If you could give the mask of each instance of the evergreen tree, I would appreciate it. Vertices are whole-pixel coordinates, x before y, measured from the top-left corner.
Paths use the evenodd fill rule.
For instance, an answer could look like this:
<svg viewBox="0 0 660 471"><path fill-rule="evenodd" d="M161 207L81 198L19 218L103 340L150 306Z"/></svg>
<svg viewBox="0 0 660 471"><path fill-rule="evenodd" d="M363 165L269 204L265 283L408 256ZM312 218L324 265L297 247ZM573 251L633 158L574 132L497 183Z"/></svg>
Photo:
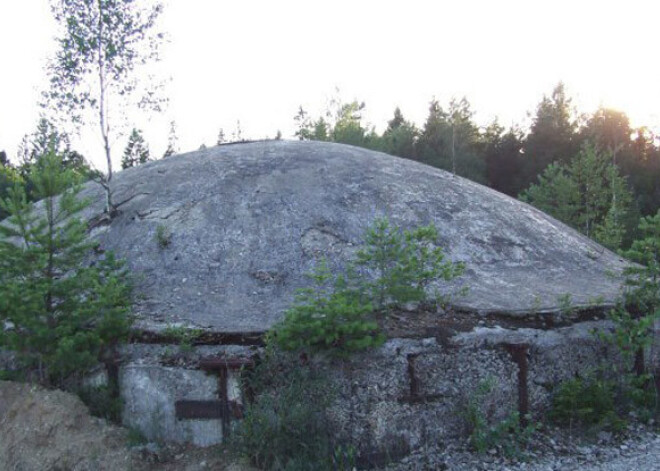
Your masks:
<svg viewBox="0 0 660 471"><path fill-rule="evenodd" d="M87 225L75 216L88 204L77 197L79 177L72 170L61 167L61 158L49 152L32 167L29 177L37 193L43 200L36 209L27 199L24 188L18 184L9 191L9 195L0 204L11 216L0 227L0 324L4 326L0 333L0 347L14 352L24 368L43 383L63 385L99 361L105 361L114 356L117 343L126 337L129 327L130 290L126 271L110 252L95 263L89 262L95 245L87 239Z"/></svg>
<svg viewBox="0 0 660 471"><path fill-rule="evenodd" d="M617 157L617 162L620 166L623 174L627 176L635 192L635 200L641 214L647 216L655 214L660 208L660 148L656 143L656 136L646 128L642 127L632 131L629 144L621 149Z"/></svg>
<svg viewBox="0 0 660 471"><path fill-rule="evenodd" d="M630 146L631 142L630 137L632 133L628 117L622 112L601 107L589 118L586 124L580 131L584 140L588 140L594 143L597 147L608 151L612 158L612 163L616 165L618 163L620 154L626 152Z"/></svg>
<svg viewBox="0 0 660 471"><path fill-rule="evenodd" d="M494 121L481 136L481 145L486 167L486 179L488 186L515 198L524 188L521 186L522 174L522 133L519 129L511 128L505 133L504 128Z"/></svg>
<svg viewBox="0 0 660 471"><path fill-rule="evenodd" d="M80 175L87 178L91 173L91 169L89 165L81 154L71 148L69 135L57 129L51 120L41 117L38 123L35 132L30 135L26 135L22 141L19 153L21 159L20 172L26 180L32 166L44 155L53 154L59 157L62 165L75 171Z"/></svg>
<svg viewBox="0 0 660 471"><path fill-rule="evenodd" d="M430 165L447 170L464 177L480 182L484 182L486 178L486 164L480 148L478 129L472 119L474 114L469 103L465 97L459 100L451 99L449 109L445 112L437 100L433 99L429 107L429 114L419 139L417 155L421 161Z"/></svg>
<svg viewBox="0 0 660 471"><path fill-rule="evenodd" d="M168 145L163 157L164 158L170 157L178 152L178 148L177 144L178 142L178 138L176 134L176 125L175 121L170 121L170 127L168 137Z"/></svg>
<svg viewBox="0 0 660 471"><path fill-rule="evenodd" d="M3 150L0 154L0 200L4 200L9 194L10 189L18 184L22 185L22 179L19 172L14 168L6 157L6 153ZM4 220L9 214L1 204L0 207L0 221Z"/></svg>
<svg viewBox="0 0 660 471"><path fill-rule="evenodd" d="M579 145L577 133L577 123L574 117L574 112L571 99L567 96L564 84L560 82L554 89L550 97L544 96L537 108L529 134L524 142L523 149L525 157L525 186L534 181L539 174L549 165L554 162L568 163L579 149Z"/></svg>
<svg viewBox="0 0 660 471"><path fill-rule="evenodd" d="M232 142L244 142L243 137L243 133L241 125L240 120L237 120L235 129L232 133Z"/></svg>
<svg viewBox="0 0 660 471"><path fill-rule="evenodd" d="M37 200L33 185L28 177L32 169L44 156L53 154L60 159L60 165L72 170L84 179L91 178L93 171L82 155L76 151L71 149L70 140L68 134L57 129L51 120L41 117L34 133L24 136L19 151L20 165L17 169L26 185L27 197L32 201Z"/></svg>
<svg viewBox="0 0 660 471"><path fill-rule="evenodd" d="M223 144L228 141L226 141L225 134L223 128L220 128L218 134L216 145L218 145L218 146Z"/></svg>
<svg viewBox="0 0 660 471"><path fill-rule="evenodd" d="M429 112L418 141L418 149L416 153L421 162L440 168L449 169L448 163L440 160L446 146L445 140L446 138L445 126L446 127L447 116L438 101L434 97L429 105Z"/></svg>
<svg viewBox="0 0 660 471"><path fill-rule="evenodd" d="M148 162L150 159L148 146L145 141L140 130L133 128L126 147L124 153L121 164L122 164L122 169L133 167Z"/></svg>
<svg viewBox="0 0 660 471"><path fill-rule="evenodd" d="M381 150L389 154L411 159L416 159L416 144L419 132L413 123L405 120L401 111L397 106L394 112L394 118L388 122L387 129L383 132Z"/></svg>
<svg viewBox="0 0 660 471"><path fill-rule="evenodd" d="M451 136L448 140L451 144L450 151L452 166L452 172L459 175L481 183L485 182L486 168L485 161L482 154L479 151L479 133L478 128L473 121L474 112L472 111L471 106L465 97L459 100L453 99L449 103L448 118Z"/></svg>
<svg viewBox="0 0 660 471"><path fill-rule="evenodd" d="M630 210L632 198L625 180L619 173L618 168L611 163L609 153L599 153L593 145L586 144L569 164L553 163L539 177L539 183L531 185L521 196L522 200L530 203L547 213L612 249L619 248L627 231L626 216Z"/></svg>

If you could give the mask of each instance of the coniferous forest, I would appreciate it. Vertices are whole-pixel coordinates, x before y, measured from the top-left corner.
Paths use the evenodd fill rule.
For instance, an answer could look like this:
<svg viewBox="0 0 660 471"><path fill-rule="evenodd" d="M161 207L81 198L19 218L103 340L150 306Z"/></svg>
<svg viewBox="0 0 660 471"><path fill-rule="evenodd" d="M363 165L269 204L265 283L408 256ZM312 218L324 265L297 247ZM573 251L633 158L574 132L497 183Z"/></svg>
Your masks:
<svg viewBox="0 0 660 471"><path fill-rule="evenodd" d="M590 114L580 113L574 106L563 84L559 83L530 113L531 123L526 131L516 125L506 129L495 120L484 128L474 121L474 111L467 98L451 99L445 106L435 99L430 100L426 120L420 124L408 121L399 108L395 109L383 132L379 133L364 119L365 103L355 100L345 104L336 98L321 116L313 116L300 107L294 117L296 139L338 142L367 148L410 159L452 172L529 203L573 227L611 249L625 248L635 239L639 218L654 215L660 208L660 139L647 127L632 127L625 112L601 108ZM26 135L20 147L17 164L12 165L5 152L0 153L0 197L4 197L15 179L25 177L40 158L51 148L61 157L63 166L92 177L93 173L83 156L71 148L69 136L42 118L33 133ZM152 159L146 141L135 129L127 140L122 167L138 165ZM173 155L177 140L175 123L172 123L165 157ZM236 133L235 139L225 139L222 129L220 143L244 139ZM136 137L139 137L139 155L135 158Z"/></svg>

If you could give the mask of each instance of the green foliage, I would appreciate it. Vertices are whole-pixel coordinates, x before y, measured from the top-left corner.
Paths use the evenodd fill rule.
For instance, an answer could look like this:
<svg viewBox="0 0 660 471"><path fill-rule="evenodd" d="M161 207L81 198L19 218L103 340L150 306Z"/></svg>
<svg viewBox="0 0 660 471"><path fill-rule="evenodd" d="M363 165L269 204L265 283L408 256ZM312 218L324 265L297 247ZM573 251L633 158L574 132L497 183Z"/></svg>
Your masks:
<svg viewBox="0 0 660 471"><path fill-rule="evenodd" d="M634 358L638 351L642 350L651 345L653 341L653 325L660 315L657 311L647 315L638 316L632 314L620 303L617 307L611 310L608 314L608 318L613 322L615 327L611 333L600 332L600 337L616 346L625 359L629 362Z"/></svg>
<svg viewBox="0 0 660 471"><path fill-rule="evenodd" d="M644 368L643 364L636 364L643 356L643 352L652 344L654 335L653 326L660 316L660 214L642 219L640 225L641 239L634 241L630 249L621 253L641 265L628 266L624 272L626 278L623 296L614 309L610 310L608 317L615 326L610 332L598 332L598 336L616 347L625 362L623 371L615 364L609 374L614 373L616 381L609 379L602 373L584 378L576 378L562 383L554 395L550 418L563 423L620 429L624 422L622 418L629 412L633 412L643 419L652 417L658 410L658 393L653 376L642 371L631 372L629 368L634 362L636 368Z"/></svg>
<svg viewBox="0 0 660 471"><path fill-rule="evenodd" d="M523 177L525 181L531 182L549 165L556 162L561 165L566 164L575 154L579 147L577 140L577 121L571 98L567 95L564 83L558 83L549 96L544 95L537 107L529 133L524 141L523 150L525 155L524 164L524 173Z"/></svg>
<svg viewBox="0 0 660 471"><path fill-rule="evenodd" d="M39 211L28 201L23 187L17 184L0 204L11 216L0 227L0 322L9 327L0 331L0 345L16 353L23 366L34 372L41 382L60 384L112 354L117 344L129 334L130 285L124 264L108 252L94 263L90 263L94 244L88 240L86 224L75 216L88 204L78 198L77 176L73 170L61 167L61 159L52 153L42 157L31 171L29 177L37 195L43 198Z"/></svg>
<svg viewBox="0 0 660 471"><path fill-rule="evenodd" d="M373 316L374 309L364 293L348 285L344 277L340 276L334 279L324 260L319 263L310 277L313 281L313 287L299 290L295 305L287 311L284 321L275 327L273 336L278 346L285 350L297 350L308 349L311 353L324 352L341 356L380 345L385 341Z"/></svg>
<svg viewBox="0 0 660 471"><path fill-rule="evenodd" d="M59 26L58 37L59 48L49 67L50 89L44 95L44 106L61 114L64 121L78 125L88 122L95 122L95 128L100 130L107 167L107 175L97 173L96 178L103 187L106 194L105 211L112 216L115 210L109 183L112 178L112 166L111 145L125 121L128 108L148 108L160 112L164 100L158 98L158 85L153 78L139 87L137 70L149 62L158 60L158 49L164 36L154 31L157 19L162 11L162 4L152 2L136 2L132 0L53 0L50 7Z"/></svg>
<svg viewBox="0 0 660 471"><path fill-rule="evenodd" d="M366 232L364 246L357 253L355 265L365 270L364 276L367 280L370 274L373 279L364 283L375 308L380 309L395 304L401 304L409 302L438 301L438 298L427 299L427 286L440 280L449 281L461 275L464 270L464 264L447 261L442 248L437 246L438 236L437 229L432 225L402 231L397 227L391 225L387 219L377 219Z"/></svg>
<svg viewBox="0 0 660 471"><path fill-rule="evenodd" d="M617 394L616 382L597 378L593 376L585 378L575 378L562 382L554 393L552 401L552 408L549 414L549 418L554 421L571 427L575 425L620 430L624 423L620 418L615 408L615 398Z"/></svg>
<svg viewBox="0 0 660 471"><path fill-rule="evenodd" d="M232 437L234 444L233 448L249 458L255 466L265 470L321 470L344 469L333 466L333 452L340 450L332 440L332 434L325 411L335 395L325 376L308 365L298 365L290 358L281 358L273 350L268 350L265 359L251 372L246 372L246 383L243 388L253 391L256 400L246 406L245 416Z"/></svg>
<svg viewBox="0 0 660 471"><path fill-rule="evenodd" d="M557 297L557 301L560 311L564 315L569 316L573 314L575 310L572 301L572 297L570 293L566 293Z"/></svg>
<svg viewBox="0 0 660 471"><path fill-rule="evenodd" d="M374 149L379 149L381 140L372 127L362 123L362 113L365 107L365 103L354 100L348 103L343 103L339 97L333 97L323 116L313 120L301 105L294 119L298 128L294 135L302 140L330 141Z"/></svg>
<svg viewBox="0 0 660 471"><path fill-rule="evenodd" d="M380 146L380 150L389 154L411 159L416 159L416 145L419 134L418 130L414 124L404 119L401 110L397 107L395 110L393 119L388 122L387 128L383 133Z"/></svg>
<svg viewBox="0 0 660 471"><path fill-rule="evenodd" d="M156 228L155 240L159 248L162 249L169 247L171 240L172 235L166 226L162 224L158 224Z"/></svg>
<svg viewBox="0 0 660 471"><path fill-rule="evenodd" d="M134 428L129 428L127 433L126 444L129 448L144 445L148 443L147 439L138 429Z"/></svg>
<svg viewBox="0 0 660 471"><path fill-rule="evenodd" d="M480 141L478 128L472 119L474 114L467 99L464 97L459 100L452 98L446 112L441 106L437 100L433 99L429 107L429 113L417 143L417 158L423 162L452 172L458 175L483 183L486 179L486 165L483 154L480 150Z"/></svg>
<svg viewBox="0 0 660 471"><path fill-rule="evenodd" d="M641 238L633 242L630 249L621 253L627 258L641 265L641 267L633 266L626 269L626 291L624 295L624 300L627 307L638 315L648 315L655 316L659 315L660 303L660 210L656 215L640 219L639 229Z"/></svg>
<svg viewBox="0 0 660 471"><path fill-rule="evenodd" d="M632 265L623 270L626 277L623 296L615 308L610 311L609 316L615 326L611 333L600 333L600 337L615 345L629 363L637 355L643 354L644 350L652 344L654 336L653 326L660 317L660 211L657 215L641 219L639 228L642 238L634 241L630 249L621 253L640 265Z"/></svg>
<svg viewBox="0 0 660 471"><path fill-rule="evenodd" d="M133 167L148 162L150 159L150 154L148 146L146 143L141 131L135 128L134 127L131 133L121 161L122 169Z"/></svg>
<svg viewBox="0 0 660 471"><path fill-rule="evenodd" d="M28 184L27 191L29 200L36 200L28 177L32 167L45 155L53 154L61 158L61 165L77 173L82 181L92 176L92 169L81 154L71 148L69 135L59 130L52 121L42 117L38 123L35 132L23 138L19 151L21 160L18 170Z"/></svg>
<svg viewBox="0 0 660 471"><path fill-rule="evenodd" d="M8 197L11 189L18 185L23 185L23 180L18 170L13 167L8 163L5 165L0 165L0 200L3 200ZM0 221L6 218L9 214L4 206L0 205Z"/></svg>
<svg viewBox="0 0 660 471"><path fill-rule="evenodd" d="M539 184L533 184L521 194L520 198L612 249L618 249L626 232L625 216L630 210L632 198L624 178L620 176L617 167L609 163L609 154L597 152L593 145L585 145L575 158L566 164L554 163L548 166L539 177Z"/></svg>
<svg viewBox="0 0 660 471"><path fill-rule="evenodd" d="M120 397L114 393L113 389L108 386L85 386L78 389L77 394L89 409L90 413L94 416L102 418L117 424L121 424L121 417L123 406L123 402Z"/></svg>
<svg viewBox="0 0 660 471"><path fill-rule="evenodd" d="M421 227L410 231L402 231L396 227L391 227L387 219L379 219L367 230L363 248L357 252L355 263L348 266L345 274L336 276L331 273L325 261L321 261L310 276L314 286L300 290L294 306L288 310L283 321L274 328L272 337L279 347L285 350L308 350L313 353L324 352L338 356L345 356L355 352L381 345L385 340L376 321L375 313L393 305L411 302L438 301L437 295L429 300L426 287L441 280L448 281L463 273L463 264L446 261L441 248L436 246L438 237L437 230L432 226Z"/></svg>
<svg viewBox="0 0 660 471"><path fill-rule="evenodd" d="M162 331L162 335L174 342L178 343L180 349L183 353L192 351L194 341L204 332L200 329L193 329L176 326L168 326Z"/></svg>
<svg viewBox="0 0 660 471"><path fill-rule="evenodd" d="M536 429L536 425L531 423L523 427L520 423L520 416L518 412L513 412L502 420L495 422L487 417L484 411L484 404L493 388L493 379L488 379L480 383L469 399L463 414L469 429L471 447L479 453L484 453L492 449L499 449L506 456L511 458L522 456L525 449Z"/></svg>

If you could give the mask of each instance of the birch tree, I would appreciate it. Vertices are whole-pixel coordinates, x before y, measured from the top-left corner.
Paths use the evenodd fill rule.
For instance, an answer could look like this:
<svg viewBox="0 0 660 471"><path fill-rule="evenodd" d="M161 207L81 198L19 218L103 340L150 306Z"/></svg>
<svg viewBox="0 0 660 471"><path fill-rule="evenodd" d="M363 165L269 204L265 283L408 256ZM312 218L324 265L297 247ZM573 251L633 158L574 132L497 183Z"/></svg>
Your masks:
<svg viewBox="0 0 660 471"><path fill-rule="evenodd" d="M98 128L107 167L105 173L98 172L97 179L106 192L105 211L111 218L116 211L116 206L113 202L110 184L113 176L112 145L124 128L126 117L121 114L135 107L159 111L162 103L153 89L143 90L140 86L138 71L150 62L158 60L158 51L164 35L155 31L156 22L162 11L162 5L158 3L139 2L135 0L52 0L51 9L60 27L59 48L49 67L50 88L45 94L45 106L57 110L76 126L94 123ZM145 81L152 87L152 80Z"/></svg>

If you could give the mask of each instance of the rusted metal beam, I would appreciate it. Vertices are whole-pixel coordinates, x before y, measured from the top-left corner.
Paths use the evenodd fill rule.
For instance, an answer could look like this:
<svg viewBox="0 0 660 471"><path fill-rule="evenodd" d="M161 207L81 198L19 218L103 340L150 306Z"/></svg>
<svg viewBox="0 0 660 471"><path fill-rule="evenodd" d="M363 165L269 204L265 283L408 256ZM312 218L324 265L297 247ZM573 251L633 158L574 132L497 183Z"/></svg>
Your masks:
<svg viewBox="0 0 660 471"><path fill-rule="evenodd" d="M222 419L225 406L221 400L180 400L175 402L175 415L177 419Z"/></svg>
<svg viewBox="0 0 660 471"><path fill-rule="evenodd" d="M529 344L505 344L505 348L508 350L518 367L518 409L520 421L520 425L525 428L528 424L529 406L528 381L528 361L527 356L529 348Z"/></svg>
<svg viewBox="0 0 660 471"><path fill-rule="evenodd" d="M419 354L408 354L407 357L408 366L409 384L410 384L409 397L412 399L418 398L420 395L420 383L419 379L416 374L415 361Z"/></svg>
<svg viewBox="0 0 660 471"><path fill-rule="evenodd" d="M231 345L254 346L264 346L264 332L242 332L234 333L212 332L204 331L196 335L194 340L192 341L193 345ZM174 339L162 332L157 332L141 329L133 329L130 341L132 343L161 344L168 344L172 343Z"/></svg>
<svg viewBox="0 0 660 471"><path fill-rule="evenodd" d="M250 367L254 366L254 361L249 358L202 358L199 362L199 368L207 370L220 370L225 369L232 370L239 369L242 367Z"/></svg>

